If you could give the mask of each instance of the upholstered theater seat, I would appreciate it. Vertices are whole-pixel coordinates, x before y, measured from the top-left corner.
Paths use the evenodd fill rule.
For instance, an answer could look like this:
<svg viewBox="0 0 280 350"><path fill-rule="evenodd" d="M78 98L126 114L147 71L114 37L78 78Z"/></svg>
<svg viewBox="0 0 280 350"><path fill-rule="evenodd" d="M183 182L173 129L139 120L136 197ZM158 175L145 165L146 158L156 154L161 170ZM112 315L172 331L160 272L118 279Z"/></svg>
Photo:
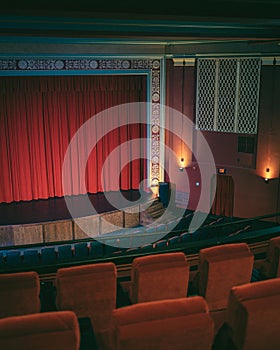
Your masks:
<svg viewBox="0 0 280 350"><path fill-rule="evenodd" d="M79 327L76 315L70 311L60 311L54 312L41 313L29 315L8 317L0 320L0 349L13 350L78 350L80 343L80 334Z"/></svg>
<svg viewBox="0 0 280 350"><path fill-rule="evenodd" d="M227 306L228 298L231 288L235 286L250 282L253 268L254 256L246 243L235 243L201 249L199 253L199 271L198 294L202 296L206 299L210 311L215 320L216 330L222 325L225 315L223 311Z"/></svg>
<svg viewBox="0 0 280 350"><path fill-rule="evenodd" d="M170 253L152 255L135 258L132 263L130 291L129 289L131 302L133 303L158 300L176 298L181 298L187 296L189 277L189 264L184 253L180 252Z"/></svg>
<svg viewBox="0 0 280 350"><path fill-rule="evenodd" d="M196 296L195 297L155 301L135 304L114 310L113 315L114 326L111 339L111 350L149 350L153 349L160 350L210 350L213 341L214 333L214 326L213 321L208 312L207 304L202 297Z"/></svg>
<svg viewBox="0 0 280 350"><path fill-rule="evenodd" d="M6 253L6 267L15 267L19 268L18 267L22 266L22 259L21 254L19 250L8 250Z"/></svg>
<svg viewBox="0 0 280 350"><path fill-rule="evenodd" d="M57 250L57 259L59 263L66 262L68 262L72 260L73 258L73 254L72 245L70 244L61 244L63 245L58 245Z"/></svg>
<svg viewBox="0 0 280 350"><path fill-rule="evenodd" d="M280 277L280 236L279 236L269 240L266 257L264 262L260 265L260 269L259 269L261 277L265 279L277 277Z"/></svg>
<svg viewBox="0 0 280 350"><path fill-rule="evenodd" d="M39 277L36 272L20 272L22 273L0 274L0 318L19 315L30 314L40 312L40 308L41 308L39 295L40 293L40 288Z"/></svg>
<svg viewBox="0 0 280 350"><path fill-rule="evenodd" d="M81 259L79 260L87 259L89 254L89 247L87 242L78 242L74 244L74 255L75 259Z"/></svg>
<svg viewBox="0 0 280 350"><path fill-rule="evenodd" d="M280 349L280 312L280 277L274 279L246 284L241 286L233 287L230 293L228 304L226 324L221 329L215 340L215 345L214 349L221 350L225 349L246 350L275 350Z"/></svg>
<svg viewBox="0 0 280 350"><path fill-rule="evenodd" d="M40 264L40 257L38 249L25 249L23 253L23 262L24 266L32 267L37 266Z"/></svg>
<svg viewBox="0 0 280 350"><path fill-rule="evenodd" d="M98 343L101 344L103 340L102 334L111 326L112 311L116 306L116 267L112 262L102 263L57 269L56 282L57 295L56 302L58 310L71 310L75 312L78 318L84 318L89 317L91 321L96 337ZM102 345L99 346L102 350Z"/></svg>
<svg viewBox="0 0 280 350"><path fill-rule="evenodd" d="M57 263L57 253L55 249L55 247L42 247L41 250L41 264L44 265L49 265Z"/></svg>

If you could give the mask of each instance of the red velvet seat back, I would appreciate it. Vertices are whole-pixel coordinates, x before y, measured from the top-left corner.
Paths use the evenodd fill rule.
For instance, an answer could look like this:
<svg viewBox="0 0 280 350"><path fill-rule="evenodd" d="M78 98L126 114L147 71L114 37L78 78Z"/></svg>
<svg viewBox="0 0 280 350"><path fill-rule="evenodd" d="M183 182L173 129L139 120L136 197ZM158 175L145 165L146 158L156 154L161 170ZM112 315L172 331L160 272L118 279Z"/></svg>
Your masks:
<svg viewBox="0 0 280 350"><path fill-rule="evenodd" d="M231 338L237 349L248 350L275 350L280 349L280 330L280 278L251 283L240 286L233 287L230 294L227 313L227 323L229 326Z"/></svg>
<svg viewBox="0 0 280 350"><path fill-rule="evenodd" d="M68 311L62 311L60 312L48 312L29 315L8 317L0 320L0 349L15 350L65 350L78 350L80 343L80 334L79 327L76 315L72 312Z"/></svg>
<svg viewBox="0 0 280 350"><path fill-rule="evenodd" d="M132 263L131 280L131 299L132 303L166 299L175 298L181 298L186 296L187 294L189 278L189 265L183 252L179 252L177 253L171 253L159 254L135 258Z"/></svg>
<svg viewBox="0 0 280 350"><path fill-rule="evenodd" d="M211 349L214 333L214 327L212 318L209 315L205 300L201 297L196 296L190 298L172 299L141 303L117 309L113 312L114 328L111 350L144 350L148 349L165 350L194 350L202 350Z"/></svg>
<svg viewBox="0 0 280 350"><path fill-rule="evenodd" d="M250 282L253 268L254 256L246 243L237 243L233 244L228 244L202 249L199 254L199 270L200 274L199 279L199 295L205 297L210 310L218 310L226 308L230 290L234 286Z"/></svg>
<svg viewBox="0 0 280 350"><path fill-rule="evenodd" d="M40 308L41 308L39 295L40 293L40 286L39 277L36 272L22 272L20 273L0 274L0 318L19 315L22 315L40 312Z"/></svg>
<svg viewBox="0 0 280 350"><path fill-rule="evenodd" d="M110 325L112 315L112 311L116 306L116 266L112 262L107 263L103 263L58 269L56 277L57 298L56 301L58 310L73 310L79 318L86 317L90 317L94 330L97 334L102 331L107 329Z"/></svg>
<svg viewBox="0 0 280 350"><path fill-rule="evenodd" d="M261 267L261 273L265 278L269 278L280 277L280 236L270 239L269 241L266 258L262 266Z"/></svg>

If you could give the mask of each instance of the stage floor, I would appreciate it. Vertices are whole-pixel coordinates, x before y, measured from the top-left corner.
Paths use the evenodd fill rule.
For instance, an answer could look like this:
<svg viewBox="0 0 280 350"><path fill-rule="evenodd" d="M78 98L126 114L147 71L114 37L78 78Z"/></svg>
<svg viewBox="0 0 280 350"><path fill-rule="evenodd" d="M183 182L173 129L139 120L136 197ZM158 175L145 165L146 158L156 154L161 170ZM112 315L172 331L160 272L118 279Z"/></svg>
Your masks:
<svg viewBox="0 0 280 350"><path fill-rule="evenodd" d="M9 203L0 203L0 226L8 225L12 225L36 223L53 221L71 219L71 216L67 207L64 197L56 197L43 200L24 201ZM109 203L104 193L99 193L95 194L88 194L89 198L95 210L99 214L113 211L117 209L113 205ZM82 196L75 196L71 197L71 201L79 203L80 217L91 215L93 214L87 208L86 202L83 200L86 196L80 195ZM138 190L121 191L121 193L125 199L131 202L131 205L140 198L140 194ZM110 192L111 199L115 197L117 202L119 196L119 192Z"/></svg>

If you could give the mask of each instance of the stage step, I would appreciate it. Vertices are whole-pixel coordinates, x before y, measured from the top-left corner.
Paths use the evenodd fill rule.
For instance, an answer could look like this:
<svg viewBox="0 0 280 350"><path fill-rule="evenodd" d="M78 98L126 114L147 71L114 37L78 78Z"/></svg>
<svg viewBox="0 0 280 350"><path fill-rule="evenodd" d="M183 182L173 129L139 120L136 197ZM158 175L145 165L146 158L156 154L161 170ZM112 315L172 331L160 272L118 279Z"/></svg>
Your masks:
<svg viewBox="0 0 280 350"><path fill-rule="evenodd" d="M165 209L162 204L157 198L152 200L151 201L150 207L149 205L146 210L142 211L140 214L140 224L143 225L147 225L153 223L156 219L160 217L164 214Z"/></svg>

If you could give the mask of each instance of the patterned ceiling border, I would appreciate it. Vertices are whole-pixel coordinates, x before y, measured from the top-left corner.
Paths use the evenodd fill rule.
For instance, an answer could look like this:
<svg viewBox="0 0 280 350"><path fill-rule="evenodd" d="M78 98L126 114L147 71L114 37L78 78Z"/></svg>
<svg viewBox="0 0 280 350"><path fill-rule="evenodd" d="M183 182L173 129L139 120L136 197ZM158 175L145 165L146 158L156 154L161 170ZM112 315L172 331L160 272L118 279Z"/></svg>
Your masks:
<svg viewBox="0 0 280 350"><path fill-rule="evenodd" d="M150 179L150 185L156 185L163 180L163 176L160 165L164 158L163 149L160 145L164 142L164 133L161 127L162 121L162 113L160 105L164 103L162 94L163 84L163 66L164 62L162 58L68 58L64 59L60 58L32 58L20 57L18 58L0 58L0 76L19 75L39 75L52 74L56 75L75 74L139 74L140 71L143 74L148 74L147 84L148 98L148 103L150 101L151 109L148 113L147 121L149 128L147 135L149 142L147 159L151 159L147 166L148 171L147 178Z"/></svg>

